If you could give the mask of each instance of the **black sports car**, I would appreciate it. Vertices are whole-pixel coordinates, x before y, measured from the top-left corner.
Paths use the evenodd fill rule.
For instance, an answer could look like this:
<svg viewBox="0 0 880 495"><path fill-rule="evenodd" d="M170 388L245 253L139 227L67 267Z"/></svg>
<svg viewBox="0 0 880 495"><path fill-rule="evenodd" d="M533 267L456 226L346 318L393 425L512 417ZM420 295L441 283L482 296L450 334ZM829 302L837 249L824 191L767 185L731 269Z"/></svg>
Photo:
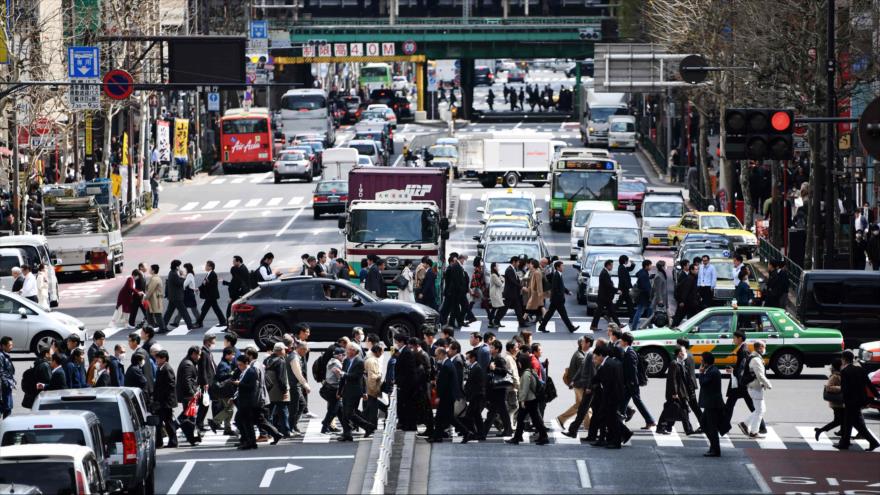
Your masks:
<svg viewBox="0 0 880 495"><path fill-rule="evenodd" d="M366 334L377 333L389 346L395 333L401 332L413 336L421 336L426 329L439 330L439 315L436 311L421 304L398 301L393 299L378 299L360 287L344 280L295 276L261 284L233 304L228 328L239 336L253 339L261 350L270 349L286 333L290 333L300 323L307 323L311 330L311 340L322 342L336 340L344 336L350 336L354 327L361 327Z"/></svg>

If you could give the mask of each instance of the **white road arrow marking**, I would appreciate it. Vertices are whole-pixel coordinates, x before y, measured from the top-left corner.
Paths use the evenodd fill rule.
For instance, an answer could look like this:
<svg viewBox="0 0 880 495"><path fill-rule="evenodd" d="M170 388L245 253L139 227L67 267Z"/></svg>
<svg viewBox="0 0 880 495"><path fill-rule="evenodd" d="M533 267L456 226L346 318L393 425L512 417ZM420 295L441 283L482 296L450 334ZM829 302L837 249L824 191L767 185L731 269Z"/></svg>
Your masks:
<svg viewBox="0 0 880 495"><path fill-rule="evenodd" d="M302 469L300 466L289 463L285 467L281 467L271 468L266 470L262 479L259 486L261 488L266 488L270 487L274 477L277 472L281 471L285 474L296 471Z"/></svg>
<svg viewBox="0 0 880 495"><path fill-rule="evenodd" d="M172 237L168 236L162 236L164 237L152 239L148 242L155 243L163 243L170 239Z"/></svg>

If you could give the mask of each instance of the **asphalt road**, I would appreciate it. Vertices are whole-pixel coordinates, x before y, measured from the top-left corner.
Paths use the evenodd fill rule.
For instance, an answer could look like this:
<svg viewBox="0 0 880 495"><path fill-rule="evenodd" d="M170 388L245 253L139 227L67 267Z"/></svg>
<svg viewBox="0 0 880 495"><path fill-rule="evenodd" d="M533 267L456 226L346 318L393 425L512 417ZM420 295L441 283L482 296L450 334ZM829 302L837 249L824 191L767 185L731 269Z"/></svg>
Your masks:
<svg viewBox="0 0 880 495"><path fill-rule="evenodd" d="M813 428L830 420L831 412L821 397L826 370L809 368L798 379L784 380L769 376L775 386L766 396L769 433L765 439L751 440L734 430L723 442L723 458L706 460L700 456L707 446L703 437L663 436L638 430L631 445L619 451L594 450L559 434L555 424L551 446L510 446L497 439L478 444L435 444L430 447L429 472L412 472L413 480L431 492L531 493L584 492L613 493L704 492L751 493L764 491L809 493L851 490L877 490L877 455L859 452L863 442L850 453L830 452L832 439L826 436L819 443L812 439ZM126 272L140 262L160 264L163 274L173 258L193 263L199 273L206 260L215 260L221 278L227 277L233 254L241 255L252 269L265 251L275 252L275 267L297 272L300 255L342 246L334 215L313 220L311 206L312 185L292 181L273 185L270 173L226 176L200 176L190 182L163 185L159 210L126 235ZM229 439L209 433L201 447L162 451L158 458L157 491L163 493L340 492L359 491L370 443L340 444L319 433L319 418L302 422L306 437L243 453L235 450ZM61 285L61 310L82 319L91 331L107 327L124 277L107 280L65 280ZM549 333L535 336L543 344L560 397L547 406L545 420L549 423L573 401L573 394L563 388L562 375L579 335L569 334L558 319L553 319ZM475 254L475 242L470 238L480 230L476 211L486 190L473 182L455 182L453 192L459 199L458 225L449 242L448 250ZM210 314L203 330L180 327L157 339L170 353L175 367L189 345L200 344L204 334L222 332ZM576 145L577 131L573 124L518 124L472 125L460 130L461 134L513 128L551 133ZM642 157L634 153L615 153L627 177L642 177L659 184ZM653 378L641 394L656 420L663 403L664 381ZM548 225L542 232L551 251L567 261L569 233L551 231ZM398 152L402 141L437 129L403 123L396 134ZM571 297L566 305L583 334L589 325L584 308ZM522 187L536 195L539 206L547 210L548 188ZM463 329L459 334L467 349L465 331L487 330L484 314L478 309L479 323ZM321 418L325 412L324 402L314 395L310 402L312 411ZM670 250L651 250L646 258L672 260ZM33 358L22 356L15 359L19 378ZM124 342L126 329L115 329L108 345ZM868 426L877 433L880 415L868 414ZM574 290L576 273L568 268L565 283ZM510 326L499 330L502 341L511 337L516 330ZM733 421L744 420L748 410L739 404ZM636 430L644 424L638 414L629 425Z"/></svg>

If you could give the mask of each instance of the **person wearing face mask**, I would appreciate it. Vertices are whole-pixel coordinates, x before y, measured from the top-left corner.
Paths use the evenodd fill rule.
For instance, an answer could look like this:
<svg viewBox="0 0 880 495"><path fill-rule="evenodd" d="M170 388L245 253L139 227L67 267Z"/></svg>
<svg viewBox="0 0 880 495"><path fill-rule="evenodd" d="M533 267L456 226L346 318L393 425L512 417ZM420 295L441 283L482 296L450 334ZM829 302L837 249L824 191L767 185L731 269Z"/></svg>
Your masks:
<svg viewBox="0 0 880 495"><path fill-rule="evenodd" d="M111 379L109 369L109 360L107 356L99 354L96 358L95 363L95 370L93 386L94 388L103 387L111 387Z"/></svg>
<svg viewBox="0 0 880 495"><path fill-rule="evenodd" d="M117 387L124 385L124 365L126 354L122 344L116 344L114 348L114 354L109 356L108 357L108 375L109 373L110 386Z"/></svg>
<svg viewBox="0 0 880 495"><path fill-rule="evenodd" d="M687 353L684 347L678 346L676 350L675 359L670 365L667 373L665 398L666 402L657 424L656 432L660 434L671 434L677 421L681 421L687 436L694 433L689 419L688 400L690 394L687 384L688 376L685 367L685 360Z"/></svg>

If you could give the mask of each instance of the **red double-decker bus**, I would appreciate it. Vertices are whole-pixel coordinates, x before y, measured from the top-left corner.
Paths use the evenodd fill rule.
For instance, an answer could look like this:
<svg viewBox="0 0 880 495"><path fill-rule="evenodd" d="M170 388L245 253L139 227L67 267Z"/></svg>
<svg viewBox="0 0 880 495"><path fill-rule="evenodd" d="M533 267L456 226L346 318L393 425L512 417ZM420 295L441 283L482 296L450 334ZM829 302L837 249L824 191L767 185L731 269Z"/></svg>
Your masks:
<svg viewBox="0 0 880 495"><path fill-rule="evenodd" d="M273 138L270 114L268 108L252 108L248 110L238 108L227 110L220 120L220 134L221 162L224 173L240 171L271 171L273 164Z"/></svg>

